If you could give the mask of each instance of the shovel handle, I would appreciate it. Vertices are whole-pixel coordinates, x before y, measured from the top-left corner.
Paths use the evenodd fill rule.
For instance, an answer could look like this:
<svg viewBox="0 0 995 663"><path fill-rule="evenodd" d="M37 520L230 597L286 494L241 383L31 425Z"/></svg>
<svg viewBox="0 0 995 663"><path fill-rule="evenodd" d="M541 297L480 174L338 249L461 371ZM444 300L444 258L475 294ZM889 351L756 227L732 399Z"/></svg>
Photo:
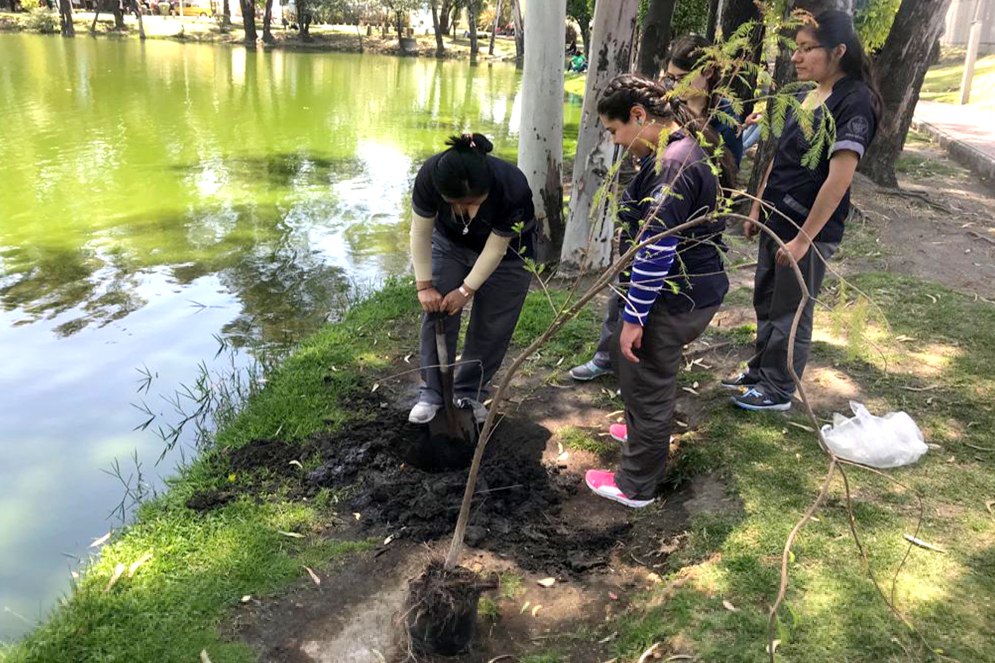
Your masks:
<svg viewBox="0 0 995 663"><path fill-rule="evenodd" d="M440 318L436 318L434 323L435 327L435 336L438 358L440 366L440 372L444 375L448 374L450 369L445 334L444 319Z"/></svg>

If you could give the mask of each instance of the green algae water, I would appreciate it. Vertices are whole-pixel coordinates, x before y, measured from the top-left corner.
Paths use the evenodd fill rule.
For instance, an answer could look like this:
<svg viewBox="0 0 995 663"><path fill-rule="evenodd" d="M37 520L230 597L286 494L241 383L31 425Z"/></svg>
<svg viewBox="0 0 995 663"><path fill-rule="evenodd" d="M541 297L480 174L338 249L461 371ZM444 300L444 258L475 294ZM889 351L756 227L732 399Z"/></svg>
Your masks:
<svg viewBox="0 0 995 663"><path fill-rule="evenodd" d="M199 362L212 371L220 361L246 362L256 353L286 348L336 314L356 289L408 270L406 211L411 183L420 161L440 149L447 134L470 129L491 135L498 155L513 160L517 147L520 72L513 67L363 55L267 52L211 45L0 34L0 641L11 641L32 627L69 587L70 570L92 541L122 522L111 513L124 492L121 482L105 473L118 458L125 478L136 474L130 456L136 452L148 482L160 487L192 442L186 439L157 466L163 442L148 431L133 430L144 418L131 404L145 400L162 422L171 420L170 404L158 396L195 380ZM567 103L568 133L576 133L579 105ZM216 358L220 339L237 350L235 358ZM155 376L150 391L139 394L143 373Z"/></svg>

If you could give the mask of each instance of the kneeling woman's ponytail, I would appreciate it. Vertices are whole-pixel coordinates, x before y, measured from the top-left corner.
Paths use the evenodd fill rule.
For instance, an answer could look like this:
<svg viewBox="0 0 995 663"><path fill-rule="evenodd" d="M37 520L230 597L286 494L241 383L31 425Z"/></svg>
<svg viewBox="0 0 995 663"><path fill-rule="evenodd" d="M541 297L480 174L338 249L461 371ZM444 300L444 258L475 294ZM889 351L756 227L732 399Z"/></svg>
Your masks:
<svg viewBox="0 0 995 663"><path fill-rule="evenodd" d="M485 156L493 150L493 144L483 134L475 133L451 136L446 143L449 147L437 162L431 174L433 183L440 194L446 199L455 200L482 196L490 191L493 181L493 171Z"/></svg>
<svg viewBox="0 0 995 663"><path fill-rule="evenodd" d="M642 105L649 115L661 123L675 122L687 131L704 138L706 144L713 147L705 150L709 159L714 159L713 149L722 143L719 136L708 124L708 118L698 118L680 98L674 94L672 86L644 77L631 74L623 74L610 81L601 94L597 109L599 115L623 122L630 121L632 107ZM729 149L724 147L718 160L720 184L725 188L734 188L737 170L734 157Z"/></svg>

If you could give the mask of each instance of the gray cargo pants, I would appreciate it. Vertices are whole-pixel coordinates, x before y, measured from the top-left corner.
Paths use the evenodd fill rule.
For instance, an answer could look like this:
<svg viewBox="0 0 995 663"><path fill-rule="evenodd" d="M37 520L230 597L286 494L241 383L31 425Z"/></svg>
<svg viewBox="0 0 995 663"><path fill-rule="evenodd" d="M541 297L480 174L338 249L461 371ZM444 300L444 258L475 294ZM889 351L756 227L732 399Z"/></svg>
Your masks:
<svg viewBox="0 0 995 663"><path fill-rule="evenodd" d="M666 475L673 415L676 398L678 374L681 368L683 347L702 334L718 310L718 306L681 313L670 313L662 301L651 310L647 319L640 349L634 352L641 362L633 363L621 355L619 341L622 325L618 324L612 341L611 352L626 408L627 442L623 447L620 469L615 475L616 484L628 497L636 499L652 499L658 485Z"/></svg>
<svg viewBox="0 0 995 663"><path fill-rule="evenodd" d="M483 402L488 396L489 382L502 363L529 289L531 275L520 260L503 260L473 297L469 324L461 358L454 375L454 394L457 399L467 397ZM444 296L461 285L476 261L478 253L455 243L436 231L432 241L432 273L434 287ZM435 339L435 325L426 313L422 320L420 349L422 386L420 393L420 401L441 405L443 401ZM450 363L454 363L461 315L445 316L446 338Z"/></svg>
<svg viewBox="0 0 995 663"><path fill-rule="evenodd" d="M767 394L782 399L790 399L796 390L787 365L788 341L794 316L802 294L792 267L777 266L775 258L779 245L764 232L759 241L758 265L755 278L754 305L757 318L757 334L755 356L748 362L748 374L758 379L760 388ZM815 300L819 293L826 271L825 263L837 250L839 243L816 241L798 264L811 295L799 324L795 340L794 368L800 380L803 375L809 356L812 335ZM822 260L815 254L821 254Z"/></svg>

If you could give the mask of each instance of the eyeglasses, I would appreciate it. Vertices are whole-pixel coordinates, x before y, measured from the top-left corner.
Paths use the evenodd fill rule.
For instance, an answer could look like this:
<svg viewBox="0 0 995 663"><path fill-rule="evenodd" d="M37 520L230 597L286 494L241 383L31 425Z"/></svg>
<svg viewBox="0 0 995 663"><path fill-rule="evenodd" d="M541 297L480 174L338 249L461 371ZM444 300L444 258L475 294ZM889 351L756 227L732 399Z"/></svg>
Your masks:
<svg viewBox="0 0 995 663"><path fill-rule="evenodd" d="M794 49L794 53L804 55L806 55L815 50L825 48L820 45L805 45L803 46L798 46Z"/></svg>
<svg viewBox="0 0 995 663"><path fill-rule="evenodd" d="M678 73L667 71L664 75L664 80L677 84L686 78L689 74L691 73L687 71Z"/></svg>

